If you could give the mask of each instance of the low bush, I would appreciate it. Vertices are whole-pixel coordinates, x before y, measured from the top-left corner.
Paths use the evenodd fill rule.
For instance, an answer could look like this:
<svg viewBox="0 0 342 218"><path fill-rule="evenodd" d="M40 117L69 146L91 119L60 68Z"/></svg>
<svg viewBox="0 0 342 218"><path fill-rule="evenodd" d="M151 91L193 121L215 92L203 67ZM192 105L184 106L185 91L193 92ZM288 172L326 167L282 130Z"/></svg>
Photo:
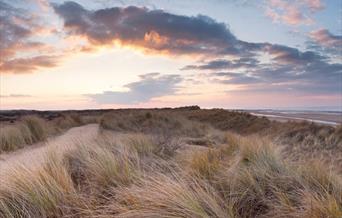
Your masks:
<svg viewBox="0 0 342 218"><path fill-rule="evenodd" d="M111 112L104 115L100 121L100 125L103 129L107 129L116 131L127 132L134 132L143 133L175 136L179 135L188 136L192 136L196 137L200 136L204 136L209 128L209 126L195 121L191 121L187 119L182 116L170 112L156 111L131 111L124 114L121 112Z"/></svg>

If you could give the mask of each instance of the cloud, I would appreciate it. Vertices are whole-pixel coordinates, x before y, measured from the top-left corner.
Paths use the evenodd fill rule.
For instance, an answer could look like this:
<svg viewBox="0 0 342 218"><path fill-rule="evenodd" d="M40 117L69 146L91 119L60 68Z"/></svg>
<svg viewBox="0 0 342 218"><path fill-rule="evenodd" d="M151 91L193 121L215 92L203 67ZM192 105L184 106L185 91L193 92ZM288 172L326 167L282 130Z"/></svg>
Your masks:
<svg viewBox="0 0 342 218"><path fill-rule="evenodd" d="M57 65L59 57L53 56L47 56L44 55L40 56L25 58L18 58L11 60L6 61L1 64L0 65L0 72L5 73L30 73L40 68L45 67L53 67Z"/></svg>
<svg viewBox="0 0 342 218"><path fill-rule="evenodd" d="M245 84L243 85L249 84L253 84L262 82L262 80L257 77L253 76L243 73L224 72L217 72L219 73L214 73L210 76L218 77L218 79L214 79L214 82L217 82L227 84Z"/></svg>
<svg viewBox="0 0 342 218"><path fill-rule="evenodd" d="M0 98L21 98L32 97L34 96L22 94L10 94L8 95L0 95Z"/></svg>
<svg viewBox="0 0 342 218"><path fill-rule="evenodd" d="M1 28L0 35L0 40L1 42L0 47L2 55L5 58L13 53L14 51L10 49L13 46L20 40L26 37L31 33L29 29L21 26L17 24L11 19L11 15L14 14L19 14L17 10L9 5L5 3L0 1L0 12L1 10L0 17L0 24ZM28 19L22 16L17 18L26 21Z"/></svg>
<svg viewBox="0 0 342 218"><path fill-rule="evenodd" d="M207 77L213 82L225 84L230 84L241 85L241 89L236 91L271 93L289 92L293 93L316 94L321 94L340 95L342 90L342 64L331 64L323 62L311 62L313 63L293 66L294 65L280 65L268 64L249 70L238 73L230 72L207 73Z"/></svg>
<svg viewBox="0 0 342 218"><path fill-rule="evenodd" d="M291 0L267 0L265 8L265 15L270 18L275 22L279 22L290 25L303 25L301 24L309 25L314 23L311 17L312 14L324 8L324 6L320 0L305 0L301 1Z"/></svg>
<svg viewBox="0 0 342 218"><path fill-rule="evenodd" d="M181 70L201 70L209 72L206 75L210 82L232 85L239 85L239 92L279 93L283 92L288 93L317 94L325 94L340 95L342 91L342 64L331 62L329 56L324 56L315 51L301 51L295 48L276 44L264 43L259 45L261 54L267 54L269 60L261 62L262 56L250 58L242 58L233 60L221 59L211 60L203 64L187 65Z"/></svg>
<svg viewBox="0 0 342 218"><path fill-rule="evenodd" d="M0 66L0 73L22 73L31 72L35 69L42 67L47 67L56 66L55 59L49 58L45 55L41 55L48 49L49 45L32 39L47 29L43 26L42 26L38 17L33 13L21 8L17 8L12 6L7 3L0 1L0 29L1 27L0 36L0 49L1 53ZM24 58L27 53L31 57Z"/></svg>
<svg viewBox="0 0 342 218"><path fill-rule="evenodd" d="M340 62L341 58L342 36L340 35L336 35L332 34L329 30L325 29L320 29L311 32L308 34L308 38L306 42L306 48L322 55L328 56L331 60L335 60L335 62Z"/></svg>
<svg viewBox="0 0 342 218"><path fill-rule="evenodd" d="M277 44L263 43L259 43L258 49L254 50L262 54L266 54L270 56L272 64L281 65L286 65L291 64L294 68L297 65L304 65L316 62L326 61L327 57L321 55L315 52L311 51L307 51L303 52L295 48ZM200 65L187 65L180 70L234 70L242 68L248 69L257 68L261 65L260 61L257 58L259 57L244 57L232 60L220 59L213 60L209 61L204 64Z"/></svg>
<svg viewBox="0 0 342 218"><path fill-rule="evenodd" d="M264 87L269 90L288 90L287 87L292 90L335 93L340 90L341 82L341 64L330 64L330 57L319 52L307 50L303 51L289 46L267 43L253 43L240 40L232 34L225 24L216 21L206 16L183 16L171 14L162 10L150 10L146 8L132 7L116 7L97 10L88 10L76 2L67 2L60 5L54 5L55 12L63 19L65 28L70 35L86 36L91 46L113 46L117 44L132 46L149 51L174 55L190 54L205 55L207 61L185 66L180 70L191 70L222 71L225 75L212 74L214 81L229 84L237 84L244 86L246 90L255 90L260 91ZM268 7L278 21L292 25L309 24L313 22L310 16L324 7L320 1L300 1L268 0ZM97 96L103 103L108 99L120 102L139 102L138 98L143 99L136 90L128 85L130 92L106 92ZM270 60L261 61L266 55ZM150 100L150 93L145 100ZM228 73L223 71L237 71ZM315 86L320 88L315 91Z"/></svg>
<svg viewBox="0 0 342 218"><path fill-rule="evenodd" d="M114 46L119 45L130 46L150 52L156 52L161 54L182 55L202 55L209 61L186 66L181 70L247 70L252 71L263 66L260 60L265 54L270 56L270 60L275 66L288 65L296 69L306 65L312 65L316 63L327 63L329 58L316 50L312 51L302 51L288 46L266 43L255 43L243 41L234 36L226 25L206 16L201 15L195 16L184 16L172 14L162 10L151 10L134 6L126 7L115 7L96 10L89 10L74 2L66 2L62 4L47 4L45 0L36 0L44 8L52 6L54 11L63 21L62 35L69 37L77 36L87 40L85 44L80 44L70 46L70 51L81 52L80 48L84 45L83 50L92 51L98 46ZM37 38L36 32L44 29L33 15L22 9L15 8L5 3L0 3L0 8L5 12L0 14L2 31L0 33L2 57L0 68L0 73L29 73L45 67L54 67L59 63L60 59L68 54L66 51L54 52L47 52L46 43L32 40ZM286 13L291 6L300 9L314 12L323 9L321 2L316 0L312 1L306 0L300 2L296 1L269 0L269 6L277 12ZM311 34L316 41L331 45L340 44L341 36L335 36L328 32L320 30ZM67 39L61 43L68 46Z"/></svg>
<svg viewBox="0 0 342 218"><path fill-rule="evenodd" d="M74 2L66 2L63 4L53 6L55 11L64 21L64 27L68 30L69 34L82 36L86 37L92 46L98 46L120 44L126 46L134 46L141 49L149 51L170 54L178 54L215 55L221 54L240 55L249 49L250 52L255 44L249 43L238 40L230 31L224 23L220 23L209 17L201 15L191 17L171 14L161 10L150 10L146 8L141 8L133 6L127 7L116 7L97 10L87 10L79 4Z"/></svg>
<svg viewBox="0 0 342 218"><path fill-rule="evenodd" d="M304 3L305 1L307 7L312 11L316 11L324 9L324 6L322 2L320 1L322 0L304 0Z"/></svg>
<svg viewBox="0 0 342 218"><path fill-rule="evenodd" d="M295 48L290 47L282 45L274 44L269 44L264 47L264 51L268 53L272 58L272 60L279 64L306 64L311 63L317 61L321 61L327 58L318 54L312 51L307 51L303 52Z"/></svg>
<svg viewBox="0 0 342 218"><path fill-rule="evenodd" d="M321 29L314 31L310 32L310 34L309 35L312 40L318 44L319 44L325 47L336 47L341 48L342 46L342 36L340 35L334 35L331 33L326 29Z"/></svg>
<svg viewBox="0 0 342 218"><path fill-rule="evenodd" d="M136 104L140 103L147 102L153 98L162 96L175 94L179 89L178 85L183 79L178 75L162 75L159 73L150 73L148 74L140 75L140 81L129 83L123 87L128 88L128 91L124 91L120 92L116 91L106 91L100 94L88 94L87 96L91 98L98 103L103 104Z"/></svg>
<svg viewBox="0 0 342 218"><path fill-rule="evenodd" d="M201 65L188 65L180 69L183 70L213 70L230 69L228 70L243 68L249 68L256 67L259 62L259 61L253 58L242 58L231 61L222 59L214 60L213 60Z"/></svg>

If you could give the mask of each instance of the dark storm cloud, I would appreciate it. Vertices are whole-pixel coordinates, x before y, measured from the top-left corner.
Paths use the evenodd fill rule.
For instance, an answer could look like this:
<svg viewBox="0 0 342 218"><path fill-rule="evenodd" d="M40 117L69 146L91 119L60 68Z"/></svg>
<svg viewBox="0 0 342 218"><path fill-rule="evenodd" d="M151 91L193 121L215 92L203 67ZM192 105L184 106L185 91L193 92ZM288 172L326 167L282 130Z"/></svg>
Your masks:
<svg viewBox="0 0 342 218"><path fill-rule="evenodd" d="M55 12L63 18L65 27L69 30L71 34L86 36L93 45L100 44L109 44L116 40L123 44L136 46L153 51L166 52L173 54L203 54L207 55L214 54L231 54L235 55L246 52L243 50L248 47L254 47L255 45L243 42L237 39L230 31L225 24L216 21L209 17L200 15L192 17L171 14L161 10L151 10L132 6L124 8L118 7L108 8L94 11L83 8L80 4L73 2L65 2L64 4L58 5L54 5Z"/></svg>
<svg viewBox="0 0 342 218"><path fill-rule="evenodd" d="M100 94L92 94L86 95L101 104L135 104L139 103L146 102L155 97L160 97L162 96L175 94L179 88L178 85L183 79L178 75L162 75L159 73L151 73L149 74L140 75L140 79L139 81L128 84L124 86L130 90L126 91L119 92L115 91L106 91Z"/></svg>

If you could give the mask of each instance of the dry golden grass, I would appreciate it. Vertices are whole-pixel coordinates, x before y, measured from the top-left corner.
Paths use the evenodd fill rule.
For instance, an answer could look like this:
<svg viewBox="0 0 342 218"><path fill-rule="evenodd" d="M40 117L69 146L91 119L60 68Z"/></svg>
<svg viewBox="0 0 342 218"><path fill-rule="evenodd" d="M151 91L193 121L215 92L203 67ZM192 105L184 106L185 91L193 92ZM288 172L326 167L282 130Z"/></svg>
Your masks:
<svg viewBox="0 0 342 218"><path fill-rule="evenodd" d="M48 133L48 127L46 121L42 119L35 116L25 116L18 124L4 126L0 128L0 153L6 151L12 151L23 147L27 144L31 144L36 142L46 140Z"/></svg>
<svg viewBox="0 0 342 218"><path fill-rule="evenodd" d="M269 137L278 144L283 145L286 157L296 161L305 161L311 159L321 159L329 165L333 165L335 169L342 173L342 126L334 127L326 125L321 125L310 122L297 122L291 121L284 123L273 121L267 119L254 116L247 113L237 112L218 109L204 110L192 110L179 111L178 113L190 119L211 125L219 130L227 131L226 130L244 135L251 135L256 134L263 137Z"/></svg>
<svg viewBox="0 0 342 218"><path fill-rule="evenodd" d="M48 136L59 134L66 130L76 126L97 122L100 116L85 116L83 117L76 113L67 113L62 115L62 117L57 118L51 121L47 121L44 119L35 115L24 116L19 120L13 124L1 124L0 131L0 153L13 151L22 148L27 145L46 140Z"/></svg>
<svg viewBox="0 0 342 218"><path fill-rule="evenodd" d="M61 117L56 118L56 119L51 121L51 125L55 132L61 132L67 129L77 126L83 125L88 123L92 123L89 121L95 121L88 118L88 117L84 119L83 118L82 116L76 113L63 113Z"/></svg>
<svg viewBox="0 0 342 218"><path fill-rule="evenodd" d="M144 183L139 185L134 185L130 187L116 190L115 193L120 202L112 202L106 206L104 211L108 212L111 211L118 213L118 216L123 217L221 217L225 217L229 214L228 210L225 206L225 203L216 191L205 182L187 179L175 174L168 176L158 174L151 177L145 178Z"/></svg>
<svg viewBox="0 0 342 218"><path fill-rule="evenodd" d="M123 140L123 142L128 148L136 150L139 155L142 156L149 156L149 155L158 153L159 148L160 148L155 142L152 137L147 135L141 134L131 134L126 136Z"/></svg>
<svg viewBox="0 0 342 218"><path fill-rule="evenodd" d="M299 166L294 162L289 162L283 158L277 146L267 139L255 136L243 137L228 132L227 143L210 148L194 151L186 164L177 164L173 156L165 158L157 152L160 145L152 136L137 134L128 134L122 139L102 138L93 143L78 146L69 153L61 157L50 156L45 164L37 169L18 168L7 176L0 189L0 214L6 217L58 217L62 216L75 217L318 217L340 218L342 210L342 177L333 171L329 171L318 161ZM233 145L229 149L229 142Z"/></svg>
<svg viewBox="0 0 342 218"><path fill-rule="evenodd" d="M129 111L125 112L111 112L104 115L100 122L100 126L105 129L124 132L133 132L153 134L157 134L173 136L180 135L197 137L205 135L207 130L210 128L208 125L200 123L195 121L191 121L180 115L169 111Z"/></svg>
<svg viewBox="0 0 342 218"><path fill-rule="evenodd" d="M27 116L22 119L23 124L27 126L31 133L33 142L36 142L44 140L47 138L48 132L47 128L48 128L46 121L38 117L34 116Z"/></svg>
<svg viewBox="0 0 342 218"><path fill-rule="evenodd" d="M222 165L221 160L222 157L219 150L212 149L208 149L207 151L198 152L194 152L194 154L190 157L190 171L194 176L198 176L201 178L211 180L217 175Z"/></svg>
<svg viewBox="0 0 342 218"><path fill-rule="evenodd" d="M226 131L228 130L242 134L248 134L262 131L270 127L271 121L265 118L254 116L246 112L230 111L222 109L211 109L209 110L203 109L197 110L192 111L186 110L179 113L192 120L198 121L204 123L208 123L217 129Z"/></svg>
<svg viewBox="0 0 342 218"><path fill-rule="evenodd" d="M26 142L28 143L32 143L32 139L31 134L26 126L22 125L15 125L17 126L12 125L14 126L9 126L1 127L0 132L0 153L5 151L11 151L19 148L23 146Z"/></svg>
<svg viewBox="0 0 342 218"><path fill-rule="evenodd" d="M127 148L119 145L111 146L101 144L100 146L96 145L94 146L80 145L78 148L67 155L68 167L73 179L78 185L82 185L82 183L88 183L87 185L99 190L105 190L109 187L116 187L129 185L131 183L137 178L139 171L139 157L135 151L131 151ZM80 174L83 178L78 178ZM87 180L80 180L85 178Z"/></svg>
<svg viewBox="0 0 342 218"><path fill-rule="evenodd" d="M1 178L0 195L0 215L3 217L59 217L68 214L74 206L76 194L71 178L61 160L54 156L50 156L46 164L36 169L29 169L22 166L17 167L8 174L5 179Z"/></svg>
<svg viewBox="0 0 342 218"><path fill-rule="evenodd" d="M320 161L298 160L288 157L289 148L278 145L272 135L266 137L262 134L244 135L216 130L207 125L201 130L197 122L183 122L184 117L177 115L174 120L171 113L150 114L135 112L124 119L118 115L108 114L102 120L102 128L108 129L96 141L77 146L69 152L60 156L56 152L48 157L45 164L36 168L18 167L0 180L0 217L154 217L217 217L248 218L246 217L338 218L342 217L342 179L340 174L334 170L334 166L328 166ZM316 127L308 128L307 123L297 129L292 128L295 137L298 132L305 132L308 138L313 133L318 133L338 140L340 128L327 133L326 128ZM288 138L301 143L306 140ZM192 145L184 144L192 138ZM338 150L338 144L333 144L333 149Z"/></svg>

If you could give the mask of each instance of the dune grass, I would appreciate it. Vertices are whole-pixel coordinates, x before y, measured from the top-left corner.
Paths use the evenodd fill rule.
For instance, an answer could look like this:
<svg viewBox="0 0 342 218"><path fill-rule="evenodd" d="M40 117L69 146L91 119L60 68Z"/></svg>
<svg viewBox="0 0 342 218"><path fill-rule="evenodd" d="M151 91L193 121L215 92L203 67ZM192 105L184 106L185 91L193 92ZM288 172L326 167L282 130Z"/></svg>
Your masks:
<svg viewBox="0 0 342 218"><path fill-rule="evenodd" d="M26 116L19 122L15 124L6 126L0 127L0 152L12 151L23 147L27 144L30 144L45 140L48 135L49 128L45 120L35 116Z"/></svg>
<svg viewBox="0 0 342 218"><path fill-rule="evenodd" d="M102 129L98 138L88 143L78 145L66 153L50 152L43 165L31 168L20 166L15 167L0 179L0 217L183 217L247 218L251 217L338 218L342 217L342 178L340 173L335 170L336 166L328 165L318 158L313 160L302 153L304 147L314 142L311 147L323 150L328 148L318 144L331 140L333 152L339 153L339 128L333 129L302 124L293 126L290 132L287 128L295 124L289 123L274 132L283 133L276 141L274 136L260 132L256 134L241 134L215 129L209 125L187 120L183 115L168 112L134 111L124 118L120 113L108 113L102 119L100 124ZM30 132L30 140L37 139L33 134L42 135L41 128L35 126L38 121L34 119L26 122L24 131ZM294 151L283 145L277 144L287 138L293 146L301 148ZM20 127L5 131L14 131L13 135L17 135ZM310 137L320 137L323 139L310 141ZM25 137L11 139L25 141ZM295 154L303 159L292 158ZM5 136L10 138L10 133Z"/></svg>
<svg viewBox="0 0 342 218"><path fill-rule="evenodd" d="M76 126L80 126L87 123L90 123L90 121L94 121L87 118L88 119L82 119L84 118L80 115L76 113L63 113L62 112L61 117L59 117L54 120L52 120L51 125L55 132L61 132L65 130Z"/></svg>
<svg viewBox="0 0 342 218"><path fill-rule="evenodd" d="M5 151L9 151L17 149L21 147L26 143L31 143L32 141L31 134L26 126L22 125L18 126L11 126L1 127L0 132L0 153Z"/></svg>
<svg viewBox="0 0 342 218"><path fill-rule="evenodd" d="M100 122L100 126L104 129L114 130L114 131L143 133L165 135L174 136L178 135L198 137L199 136L204 136L209 127L208 125L194 121L191 121L175 112L169 111L136 111L132 111L124 112L116 111L118 112L111 112L104 115Z"/></svg>
<svg viewBox="0 0 342 218"><path fill-rule="evenodd" d="M84 185L84 183L88 183L88 187L94 187L98 190L105 190L109 187L114 187L125 186L133 182L137 178L140 166L139 165L139 158L136 151L129 151L127 147L119 146L115 146L101 145L90 147L92 146L81 147L85 145L80 145L76 150L72 151L67 156L68 167L74 181L79 185ZM85 177L87 180L80 180ZM78 177L81 175L82 178Z"/></svg>
<svg viewBox="0 0 342 218"><path fill-rule="evenodd" d="M22 119L23 124L26 125L31 133L32 138L33 142L36 142L41 141L46 139L48 134L48 127L46 121L38 117L34 116L27 116Z"/></svg>
<svg viewBox="0 0 342 218"><path fill-rule="evenodd" d="M0 194L0 215L3 217L59 217L68 214L74 206L72 202L76 196L74 187L71 178L61 160L55 156L50 155L48 161L43 166L33 169L29 169L24 166L19 166L10 171L10 172L6 177L1 179Z"/></svg>
<svg viewBox="0 0 342 218"><path fill-rule="evenodd" d="M298 166L296 162L290 162L282 157L281 150L268 139L255 136L248 137L227 133L227 143L190 152L186 162L176 163L177 152L167 157L160 155L158 147L165 145L151 136L132 133L124 135L122 139L103 137L92 143L79 145L68 153L58 156L50 155L42 166L34 169L20 167L10 172L0 187L0 214L5 217L59 217L63 216L74 217L318 217L340 218L342 211L342 177L334 171L326 169L324 165L318 161Z"/></svg>
<svg viewBox="0 0 342 218"><path fill-rule="evenodd" d="M225 131L230 130L228 131L236 132L242 134L248 134L262 131L270 127L272 122L266 118L258 117L250 114L246 112L232 111L221 109L209 109L211 110L203 109L197 110L191 111L187 110L179 112L186 117L191 120L198 121L202 123L208 123L217 129L223 130Z"/></svg>
<svg viewBox="0 0 342 218"><path fill-rule="evenodd" d="M93 116L92 117L88 116L83 119L79 114L75 113L68 113L66 114L62 114L62 116L51 121L48 121L36 115L28 115L23 117L19 120L12 124L7 124L1 125L0 130L0 153L6 152L10 152L24 147L28 145L46 140L48 136L55 135L73 127L78 126L97 121L98 118Z"/></svg>

